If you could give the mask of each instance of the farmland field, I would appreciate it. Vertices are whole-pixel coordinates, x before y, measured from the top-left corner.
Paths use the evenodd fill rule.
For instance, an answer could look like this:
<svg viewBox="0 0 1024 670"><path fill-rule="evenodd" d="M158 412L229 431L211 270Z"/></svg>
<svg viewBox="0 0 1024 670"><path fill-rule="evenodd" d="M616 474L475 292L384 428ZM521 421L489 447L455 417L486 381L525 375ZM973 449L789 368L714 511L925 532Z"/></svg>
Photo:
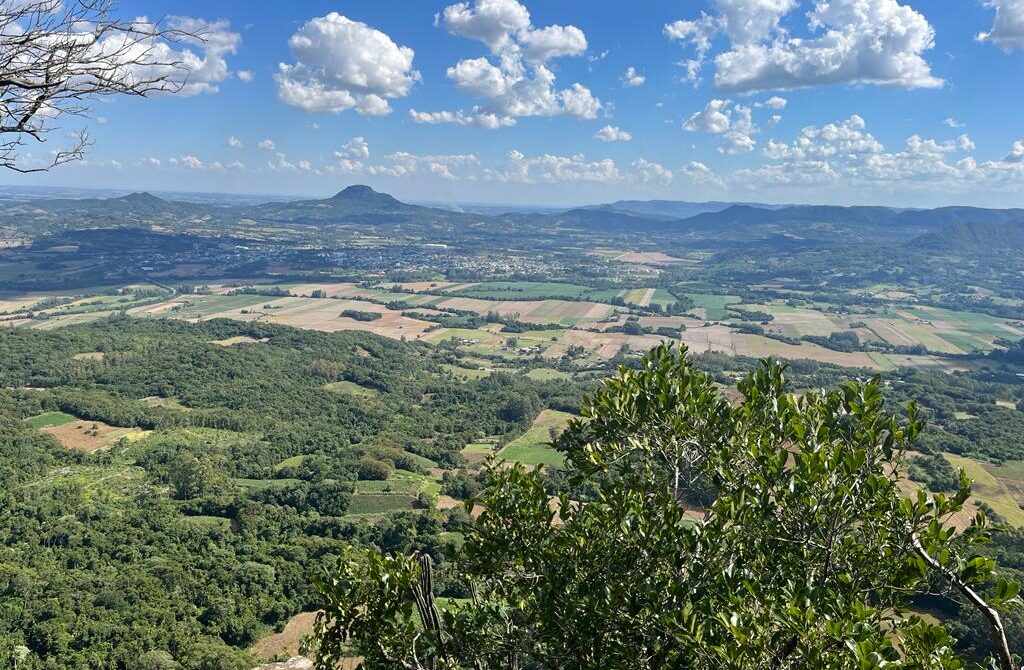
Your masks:
<svg viewBox="0 0 1024 670"><path fill-rule="evenodd" d="M530 466L537 466L560 465L564 460L564 456L547 444L568 424L573 415L553 410L545 410L537 417L528 431L520 437L508 443L497 455L500 459L524 464Z"/></svg>
<svg viewBox="0 0 1024 670"><path fill-rule="evenodd" d="M986 465L972 459L946 453L942 455L955 467L963 469L973 481L973 496L987 504L1008 523L1014 526L1024 526L1024 509L1020 506L1024 499L1024 481L1019 478L1021 471L1019 463L1001 468ZM1012 479L1005 475L1012 475Z"/></svg>
<svg viewBox="0 0 1024 670"><path fill-rule="evenodd" d="M37 416L26 419L25 422L29 425L36 428L41 428L55 426L60 426L79 421L77 417L61 412L48 412Z"/></svg>
<svg viewBox="0 0 1024 670"><path fill-rule="evenodd" d="M693 293L686 294L695 304L698 310L702 310L704 317L708 320L717 321L726 319L729 316L728 305L741 303L739 296Z"/></svg>

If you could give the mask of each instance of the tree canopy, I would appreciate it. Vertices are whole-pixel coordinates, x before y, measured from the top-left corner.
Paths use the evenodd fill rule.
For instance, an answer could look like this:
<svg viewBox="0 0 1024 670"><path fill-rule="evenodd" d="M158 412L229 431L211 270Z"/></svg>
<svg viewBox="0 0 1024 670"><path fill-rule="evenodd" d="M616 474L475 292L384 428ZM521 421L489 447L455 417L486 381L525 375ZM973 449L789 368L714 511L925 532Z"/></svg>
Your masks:
<svg viewBox="0 0 1024 670"><path fill-rule="evenodd" d="M465 601L434 601L429 558L351 548L314 583L324 602L314 635L319 668L332 668L343 655L359 655L364 669L412 669L803 668L856 669L877 668L952 669L965 667L945 626L914 611L919 598L934 596L953 598L977 610L991 632L995 667L1017 668L999 612L1020 605L1017 583L1000 578L995 562L976 553L993 532L983 512L964 520L971 482L961 473L955 494L903 493L905 457L923 426L912 403L902 417L889 414L878 378L797 396L787 390L784 367L766 362L739 384L742 400L733 406L684 354L665 345L647 354L637 370L624 369L584 402L582 414L555 443L568 457L564 490L550 491L540 470L495 466L475 503L483 510L454 559L473 596Z"/></svg>

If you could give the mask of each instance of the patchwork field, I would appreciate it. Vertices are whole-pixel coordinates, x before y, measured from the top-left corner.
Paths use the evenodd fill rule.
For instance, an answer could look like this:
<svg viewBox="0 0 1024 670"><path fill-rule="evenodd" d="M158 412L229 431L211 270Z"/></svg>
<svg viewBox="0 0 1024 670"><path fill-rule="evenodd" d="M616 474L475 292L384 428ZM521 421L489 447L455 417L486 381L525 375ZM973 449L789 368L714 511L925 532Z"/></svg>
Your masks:
<svg viewBox="0 0 1024 670"><path fill-rule="evenodd" d="M670 306L677 298L663 288L644 288L640 278L635 289L598 289L574 283L501 281L456 283L438 280L369 285L350 282L285 282L264 286L259 290L289 292L289 297L238 293L238 284L211 284L208 294L177 295L163 301L127 306L129 315L197 320L219 318L267 322L323 331L361 330L396 339L441 342L455 338L463 353L493 359L480 364L456 364L450 371L463 379L478 378L538 355L548 360L558 360L574 346L585 349L581 361L594 363L612 358L622 351L641 352L669 336L684 342L695 352L711 351L754 357L798 358L878 370L907 366L946 371L971 369L972 363L964 355L989 352L1000 340L1024 338L1024 324L975 313L952 311L905 302L861 315L844 307L775 301L764 304L741 304L739 296L704 292L699 284L686 294L696 305L687 316L638 316L639 326L653 330L666 329L683 332L641 335L601 332L621 328L629 312L656 305ZM55 294L7 295L0 303L0 311L11 310L2 325L49 329L108 316L124 297L112 294L109 286L77 292L75 301L56 306L40 318L27 319L16 311L55 298L71 298ZM772 319L761 325L766 331L794 339L854 332L862 343L928 349L915 353L840 352L807 342L792 344L737 331L736 310L771 313ZM429 320L449 316L443 309L486 315L490 313L532 324L552 324L558 328L522 333L502 333L500 323L478 328L444 328ZM340 316L345 309L381 315L376 320L366 321ZM227 346L252 342L246 337L216 342ZM600 249L597 253L611 259L627 253ZM99 359L98 352L82 352L78 360ZM708 321L727 321L722 325L703 326ZM910 295L890 299L909 301Z"/></svg>

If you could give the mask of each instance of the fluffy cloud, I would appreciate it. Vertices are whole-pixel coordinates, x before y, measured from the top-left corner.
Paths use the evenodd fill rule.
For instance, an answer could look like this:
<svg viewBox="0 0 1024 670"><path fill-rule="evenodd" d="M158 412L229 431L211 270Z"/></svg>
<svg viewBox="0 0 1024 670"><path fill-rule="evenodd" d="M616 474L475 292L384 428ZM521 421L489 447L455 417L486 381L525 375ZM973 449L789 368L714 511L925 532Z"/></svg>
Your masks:
<svg viewBox="0 0 1024 670"><path fill-rule="evenodd" d="M588 47L585 34L578 27L555 25L538 28L531 24L529 11L517 0L475 0L448 6L436 19L437 25L442 25L452 34L482 42L491 50L491 57L465 58L447 69L446 76L461 93L487 101L467 113L463 111L410 112L414 121L422 123L446 123L492 129L513 125L516 117L565 115L588 119L596 118L602 107L601 102L583 84L577 83L563 89L557 89L554 73L547 63L554 58L583 55Z"/></svg>
<svg viewBox="0 0 1024 670"><path fill-rule="evenodd" d="M472 7L467 1L449 6L436 18L436 23L442 23L452 34L482 42L488 46L496 55L512 41L512 35L529 29L531 22L528 10L516 0L477 0Z"/></svg>
<svg viewBox="0 0 1024 670"><path fill-rule="evenodd" d="M230 136L227 141L227 145L231 148L236 149L244 149L244 144L239 139L233 136Z"/></svg>
<svg viewBox="0 0 1024 670"><path fill-rule="evenodd" d="M388 100L406 96L421 76L413 67L414 52L411 48L399 46L386 34L362 23L333 12L325 16L312 19L303 25L289 40L289 46L296 60L294 64L281 63L276 78L278 97L287 104L313 113L339 113L353 108L362 115L383 115L392 111Z"/></svg>
<svg viewBox="0 0 1024 670"><path fill-rule="evenodd" d="M956 129L962 128L967 125L953 118L946 118L942 123L948 127Z"/></svg>
<svg viewBox="0 0 1024 670"><path fill-rule="evenodd" d="M214 21L182 16L170 16L164 26L179 35L176 43L172 44L149 35L159 32L159 28L145 17L135 18L132 23L136 33L110 32L95 43L96 57L104 57L117 67L109 74L116 80L131 82L164 80L170 85L166 91L186 96L219 92L218 84L232 75L226 58L236 52L241 41L240 34L230 31L230 23L225 20Z"/></svg>
<svg viewBox="0 0 1024 670"><path fill-rule="evenodd" d="M279 152L275 154L275 159L267 163L268 168L274 172L308 173L313 171L312 164L307 160L301 160L296 163L290 162L284 153Z"/></svg>
<svg viewBox="0 0 1024 670"><path fill-rule="evenodd" d="M808 38L792 37L779 23L800 4L795 0L714 0L715 15L702 14L700 19L677 21L666 26L664 32L670 39L687 42L694 48L695 58L684 63L688 78L695 80L711 48L714 36L721 33L729 39L730 47L714 57L716 85L719 89L740 92L779 89L793 89L826 84L871 84L909 88L932 88L941 86L944 82L933 75L923 54L934 46L934 30L923 15L896 0L817 0L807 16Z"/></svg>
<svg viewBox="0 0 1024 670"><path fill-rule="evenodd" d="M680 171L693 186L710 187L721 189L725 189L725 182L718 176L704 163L697 161L692 161Z"/></svg>
<svg viewBox="0 0 1024 670"><path fill-rule="evenodd" d="M979 162L969 154L975 150L975 143L965 133L954 139L940 140L911 134L900 149L889 151L867 129L865 120L856 114L844 120L819 126L807 126L790 142L769 141L762 152L769 162L758 167L739 170L722 179L731 188L756 190L771 187L791 189L830 187L834 189L868 190L880 194L898 192L903 200L914 190L945 194L974 191L979 188L1024 190L1024 142L1017 142L1001 160Z"/></svg>
<svg viewBox="0 0 1024 670"><path fill-rule="evenodd" d="M727 132L731 124L730 116L727 109L730 101L718 99L713 99L706 105L705 109L692 115L683 125L684 129L691 132L703 132L717 134Z"/></svg>
<svg viewBox="0 0 1024 670"><path fill-rule="evenodd" d="M502 168L484 170L484 179L499 182L529 184L541 182L549 183L562 182L582 182L611 183L621 181L623 176L612 159L589 161L581 154L567 157L547 154L535 157L528 157L514 149L506 157L506 165Z"/></svg>
<svg viewBox="0 0 1024 670"><path fill-rule="evenodd" d="M996 9L994 22L991 30L978 35L978 40L991 42L1004 51L1009 52L1016 49L1024 51L1024 0L983 0L984 6Z"/></svg>
<svg viewBox="0 0 1024 670"><path fill-rule="evenodd" d="M638 72L636 70L633 66L627 67L627 69L622 78L623 86L630 88L641 87L646 81L646 77Z"/></svg>
<svg viewBox="0 0 1024 670"><path fill-rule="evenodd" d="M455 112L450 111L430 112L420 112L412 108L409 113L412 120L417 123L430 124L453 124L464 126L481 128L493 130L502 127L515 125L517 120L508 116L498 116L497 114L484 112L479 108L475 108L469 115L460 110Z"/></svg>
<svg viewBox="0 0 1024 670"><path fill-rule="evenodd" d="M193 155L184 155L177 158L171 158L167 161L170 165L196 171L209 171L222 172L226 169L219 161L205 162ZM155 165L159 166L159 160Z"/></svg>
<svg viewBox="0 0 1024 670"><path fill-rule="evenodd" d="M756 107L765 107L776 110L782 110L787 106L788 102L786 99L779 96L773 96L762 103L756 103Z"/></svg>
<svg viewBox="0 0 1024 670"><path fill-rule="evenodd" d="M561 26L555 25L544 28L522 32L520 39L526 57L529 61L542 63L554 58L569 56L576 56L585 53L587 46L587 42L584 32L575 26Z"/></svg>
<svg viewBox="0 0 1024 670"><path fill-rule="evenodd" d="M630 133L612 125L606 125L600 129L595 133L594 137L604 142L608 142L629 141L633 139Z"/></svg>
<svg viewBox="0 0 1024 670"><path fill-rule="evenodd" d="M244 83L249 83L253 80L255 76L253 72L248 70L241 70L236 73L238 78Z"/></svg>
<svg viewBox="0 0 1024 670"><path fill-rule="evenodd" d="M722 144L719 148L720 152L726 154L734 154L747 153L754 150L756 143L749 135L736 131L730 131L724 135Z"/></svg>
<svg viewBox="0 0 1024 670"><path fill-rule="evenodd" d="M718 151L727 154L736 154L750 152L755 148L756 142L751 136L761 131L753 121L751 106L735 105L729 100L713 99L706 105L705 109L690 116L683 124L683 129L690 132L701 132L724 136Z"/></svg>
<svg viewBox="0 0 1024 670"><path fill-rule="evenodd" d="M1024 141L1018 140L1013 143L1010 153L1003 158L1003 162L1010 163L1024 163Z"/></svg>
<svg viewBox="0 0 1024 670"><path fill-rule="evenodd" d="M479 165L479 158L474 154L429 155L422 156L406 152L396 152L386 156L382 164L370 166L365 169L368 174L380 176L403 177L420 174L429 174L448 181L455 181L461 178L456 171L464 168Z"/></svg>
<svg viewBox="0 0 1024 670"><path fill-rule="evenodd" d="M343 146L341 150L335 152L335 156L339 158L362 159L369 158L370 154L369 146L364 137L358 136L353 138Z"/></svg>
<svg viewBox="0 0 1024 670"><path fill-rule="evenodd" d="M645 184L654 184L666 186L672 182L674 177L673 172L660 164L646 160L642 158L635 161L631 164L639 181Z"/></svg>
<svg viewBox="0 0 1024 670"><path fill-rule="evenodd" d="M276 147L275 143L270 139L264 139L257 144L258 148L269 151L274 151Z"/></svg>

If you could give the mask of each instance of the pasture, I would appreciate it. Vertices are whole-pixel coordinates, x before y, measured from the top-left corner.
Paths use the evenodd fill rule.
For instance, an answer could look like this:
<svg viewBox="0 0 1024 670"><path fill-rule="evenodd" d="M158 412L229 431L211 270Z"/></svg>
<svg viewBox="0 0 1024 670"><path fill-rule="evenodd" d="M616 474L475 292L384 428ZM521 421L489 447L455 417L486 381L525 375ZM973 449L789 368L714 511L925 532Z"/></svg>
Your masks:
<svg viewBox="0 0 1024 670"><path fill-rule="evenodd" d="M1024 510L1020 507L1024 499L1024 463L1018 461L999 466L984 464L978 461L953 454L946 453L942 454L954 467L963 469L973 482L973 497L987 504L1010 525L1019 527L1024 525Z"/></svg>
<svg viewBox="0 0 1024 670"><path fill-rule="evenodd" d="M729 317L730 313L726 306L733 304L739 304L741 299L737 296L711 294L701 293L687 293L686 296L689 297L706 320L717 321L723 320Z"/></svg>
<svg viewBox="0 0 1024 670"><path fill-rule="evenodd" d="M41 429L47 427L60 426L75 422L79 420L77 417L63 412L55 411L53 412L47 412L36 416L25 419L25 423L33 427Z"/></svg>
<svg viewBox="0 0 1024 670"><path fill-rule="evenodd" d="M498 458L508 461L520 463L528 466L547 466L560 465L564 460L564 455L550 447L548 443L567 426L573 415L563 412L548 409L541 412L525 434L508 443L498 454Z"/></svg>

